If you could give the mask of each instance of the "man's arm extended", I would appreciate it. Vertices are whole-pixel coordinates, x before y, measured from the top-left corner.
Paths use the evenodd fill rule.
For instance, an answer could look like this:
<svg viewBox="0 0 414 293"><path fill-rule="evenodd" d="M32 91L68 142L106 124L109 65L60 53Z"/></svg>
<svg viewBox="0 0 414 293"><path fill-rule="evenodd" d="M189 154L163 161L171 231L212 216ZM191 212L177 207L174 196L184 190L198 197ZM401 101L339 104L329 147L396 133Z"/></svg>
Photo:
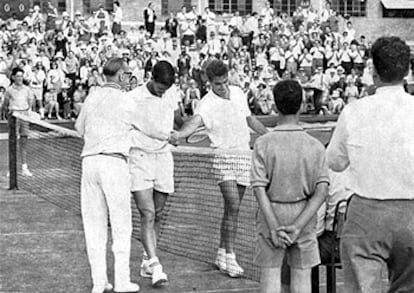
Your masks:
<svg viewBox="0 0 414 293"><path fill-rule="evenodd" d="M181 129L177 131L173 131L170 136L170 141L177 141L182 138L186 138L192 134L200 127L204 125L202 118L200 115L195 115L189 120L185 122Z"/></svg>
<svg viewBox="0 0 414 293"><path fill-rule="evenodd" d="M247 118L246 116L248 126L256 132L261 135L266 134L268 131L266 127L254 116L248 116Z"/></svg>

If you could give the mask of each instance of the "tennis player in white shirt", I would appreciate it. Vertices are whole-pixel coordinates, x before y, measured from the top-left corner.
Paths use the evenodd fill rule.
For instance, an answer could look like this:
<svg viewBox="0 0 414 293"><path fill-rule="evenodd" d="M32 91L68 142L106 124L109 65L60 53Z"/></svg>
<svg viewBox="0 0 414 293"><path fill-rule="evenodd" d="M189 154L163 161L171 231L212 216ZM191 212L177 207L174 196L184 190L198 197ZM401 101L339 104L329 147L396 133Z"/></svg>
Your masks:
<svg viewBox="0 0 414 293"><path fill-rule="evenodd" d="M129 170L127 160L131 144L130 135L134 127L134 102L128 99L121 89L129 83L130 73L129 68L122 58L109 59L102 70L106 78L106 83L97 89L87 97L75 125L77 131L83 137L85 142L82 153L81 208L88 257L91 268L93 286L92 293L112 292L112 286L108 281L107 272L106 255L108 223L108 214L110 220L113 243L112 248L114 255L114 270L115 292L139 292L139 285L130 282L130 268L129 263L132 228L130 182Z"/></svg>
<svg viewBox="0 0 414 293"><path fill-rule="evenodd" d="M267 129L251 114L247 103L247 99L241 88L228 85L228 68L221 60L213 60L207 65L206 73L211 84L211 90L200 102L192 119L186 122L180 131L171 133L171 140L175 141L189 136L196 131L199 127L204 126L211 141L211 147L221 150L231 151L250 150L250 134L249 127L261 134L267 133ZM245 272L237 262L234 251L234 247L238 224L239 208L246 189L249 184L249 174L250 166L227 164L231 167L219 170L218 182L224 201L224 213L221 225L221 234L219 247L215 263L220 270L225 272L232 277L239 277Z"/></svg>
<svg viewBox="0 0 414 293"><path fill-rule="evenodd" d="M168 194L174 193L173 166L173 159L168 140L174 125L175 118L181 117L178 104L180 98L176 91L169 90L175 80L175 72L173 67L168 61L159 61L152 70L151 80L145 84L136 88L127 94L135 101L136 117L139 121L138 130L134 131L133 140L133 146L130 153L130 172L132 179L132 185L131 190L141 217L141 239L145 250L141 267L141 276L151 278L153 286L163 285L168 279L158 258L156 248L160 221Z"/></svg>

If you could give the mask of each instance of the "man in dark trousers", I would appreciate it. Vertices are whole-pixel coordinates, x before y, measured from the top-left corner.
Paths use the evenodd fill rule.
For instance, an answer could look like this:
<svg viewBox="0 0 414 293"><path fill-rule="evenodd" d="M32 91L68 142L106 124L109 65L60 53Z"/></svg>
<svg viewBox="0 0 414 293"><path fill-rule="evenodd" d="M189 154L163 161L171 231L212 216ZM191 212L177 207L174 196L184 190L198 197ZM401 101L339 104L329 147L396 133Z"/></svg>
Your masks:
<svg viewBox="0 0 414 293"><path fill-rule="evenodd" d="M349 205L341 239L341 256L344 272L344 281L347 292L360 293L382 292L382 270L385 265L388 269L389 287L387 292L414 292L414 132L414 99L404 91L403 80L409 69L410 49L405 42L397 37L381 37L372 45L373 77L377 92L347 105L339 117L336 128L327 151L328 164L332 170L338 172L349 169L349 188L354 192Z"/></svg>
<svg viewBox="0 0 414 293"><path fill-rule="evenodd" d="M177 35L178 27L178 22L174 15L174 13L170 13L170 17L166 19L165 26L165 28L166 32L170 33L171 37L172 38L176 38L178 34Z"/></svg>
<svg viewBox="0 0 414 293"><path fill-rule="evenodd" d="M147 7L144 10L144 17L145 27L146 31L150 33L151 39L153 35L155 28L155 24L156 16L154 8L153 10L152 2L149 2Z"/></svg>

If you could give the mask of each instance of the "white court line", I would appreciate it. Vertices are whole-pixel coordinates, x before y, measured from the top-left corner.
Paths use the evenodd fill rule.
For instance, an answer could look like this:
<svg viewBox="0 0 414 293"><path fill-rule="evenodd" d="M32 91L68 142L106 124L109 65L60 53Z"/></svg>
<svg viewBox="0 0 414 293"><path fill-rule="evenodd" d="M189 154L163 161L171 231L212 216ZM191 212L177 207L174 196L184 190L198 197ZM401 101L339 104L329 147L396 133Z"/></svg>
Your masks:
<svg viewBox="0 0 414 293"><path fill-rule="evenodd" d="M243 288L225 289L218 289L206 290L186 291L181 293L191 293L195 292L204 293L212 293L229 292L235 292L246 291L246 292L250 290L258 290L260 289L259 285L258 287Z"/></svg>
<svg viewBox="0 0 414 293"><path fill-rule="evenodd" d="M81 234L85 233L81 230L61 230L59 231L41 232L25 232L7 233L0 233L1 236L19 236L38 235L44 235L63 234Z"/></svg>

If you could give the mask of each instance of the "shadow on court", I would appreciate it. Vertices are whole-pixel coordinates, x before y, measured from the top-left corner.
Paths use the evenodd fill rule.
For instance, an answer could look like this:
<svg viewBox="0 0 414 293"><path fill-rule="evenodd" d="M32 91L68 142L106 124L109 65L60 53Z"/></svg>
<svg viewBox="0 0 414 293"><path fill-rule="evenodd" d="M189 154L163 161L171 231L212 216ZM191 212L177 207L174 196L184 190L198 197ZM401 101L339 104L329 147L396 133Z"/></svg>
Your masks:
<svg viewBox="0 0 414 293"><path fill-rule="evenodd" d="M91 286L89 267L87 262L81 218L71 212L60 208L36 196L24 191L8 191L6 179L3 175L0 180L0 255L1 260L0 273L0 292L31 292L90 292ZM211 265L166 253L161 251L160 256L166 272L169 273L170 283L163 288L155 289L151 288L150 279L139 278L139 255L142 248L138 241L133 240L132 244L131 267L132 280L139 283L141 287L141 292L174 292L178 293L195 292L258 292L258 283L244 279L231 279L220 273ZM110 255L108 267L112 268L113 259ZM113 271L109 269L109 279L113 281Z"/></svg>

